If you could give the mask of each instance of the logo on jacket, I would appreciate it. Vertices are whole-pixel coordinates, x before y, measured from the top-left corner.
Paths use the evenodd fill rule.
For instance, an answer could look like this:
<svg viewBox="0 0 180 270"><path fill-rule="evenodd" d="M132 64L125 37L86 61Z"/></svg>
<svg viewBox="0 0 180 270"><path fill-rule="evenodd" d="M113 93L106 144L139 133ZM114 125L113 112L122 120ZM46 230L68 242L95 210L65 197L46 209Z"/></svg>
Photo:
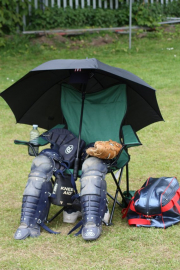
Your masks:
<svg viewBox="0 0 180 270"><path fill-rule="evenodd" d="M70 154L73 150L74 146L73 148L73 145L69 145L65 150L66 155L67 154Z"/></svg>

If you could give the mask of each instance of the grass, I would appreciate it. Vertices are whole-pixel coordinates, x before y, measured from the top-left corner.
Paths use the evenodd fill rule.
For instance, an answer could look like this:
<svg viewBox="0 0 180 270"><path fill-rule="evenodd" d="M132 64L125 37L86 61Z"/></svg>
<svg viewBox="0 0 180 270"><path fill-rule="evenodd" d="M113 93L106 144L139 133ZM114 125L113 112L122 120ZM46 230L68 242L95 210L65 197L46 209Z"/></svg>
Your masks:
<svg viewBox="0 0 180 270"><path fill-rule="evenodd" d="M29 270L34 269L130 269L178 269L180 261L180 247L178 243L180 232L180 223L165 230L150 228L141 228L129 227L126 220L121 220L121 209L116 208L112 227L103 227L103 235L96 242L85 242L81 237L67 236L68 231L72 228L72 225L62 223L62 215L50 224L51 228L57 231L61 231L61 235L52 235L43 230L40 237L35 239L29 238L24 241L14 241L13 235L19 225L22 195L25 187L32 160L27 154L26 147L12 144L14 139L28 139L31 126L16 124L13 114L4 100L0 98L0 137L1 141L0 162L1 205L0 212L1 216L0 223L0 269L25 269ZM130 149L131 161L129 165L130 169L130 188L135 190L141 187L148 177L175 176L180 179L180 160L179 156L180 144L180 124L179 120L180 106L180 36L168 32L165 36L151 34L141 40L134 36L132 42L132 50L128 51L128 37L112 35L112 43L97 47L89 46L89 38L82 37L74 41L79 49L73 49L70 41L65 44L60 44L55 47L40 45L31 46L27 41L16 47L8 47L0 50L0 92L5 89L38 65L51 59L66 58L77 58L94 57L107 64L128 70L140 77L157 90L157 99L165 122L158 122L138 132L139 137L144 146ZM111 180L107 177L108 191L112 192L114 186ZM53 205L50 215L56 212L58 208ZM86 46L80 47L81 40L83 39ZM124 180L121 187L125 188ZM166 48L174 48L169 50Z"/></svg>

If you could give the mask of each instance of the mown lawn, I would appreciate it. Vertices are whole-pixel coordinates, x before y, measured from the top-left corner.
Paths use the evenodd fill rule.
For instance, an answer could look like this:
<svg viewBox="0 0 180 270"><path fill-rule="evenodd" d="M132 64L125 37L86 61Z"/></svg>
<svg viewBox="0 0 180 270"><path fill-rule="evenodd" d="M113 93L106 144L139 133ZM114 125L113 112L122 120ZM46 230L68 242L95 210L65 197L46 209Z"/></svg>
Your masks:
<svg viewBox="0 0 180 270"><path fill-rule="evenodd" d="M55 230L61 231L61 235L52 235L43 230L40 237L35 239L29 238L23 241L14 241L13 236L19 224L20 216L22 195L25 187L32 160L27 154L26 146L18 146L13 143L14 139L28 140L31 127L16 123L13 114L4 100L0 97L0 182L1 186L0 229L0 269L84 269L179 269L180 257L180 246L179 242L180 224L171 227L166 230L161 229L128 227L127 220L121 220L121 209L117 207L112 227L103 227L103 235L96 242L85 242L81 237L67 236L67 232L71 229L73 225L63 224L61 216L51 223L50 227ZM175 176L180 181L180 52L180 35L176 32L157 36L151 35L141 39L134 37L132 43L132 50L128 51L128 37L111 35L113 42L96 47L89 44L89 40L82 36L78 42L78 47L68 42L54 46L50 45L31 46L28 42L19 44L0 50L0 92L15 82L29 71L40 64L52 59L69 58L79 59L89 57L94 57L107 64L126 69L140 77L157 90L157 99L165 122L159 122L149 126L137 133L143 145L130 150L131 160L129 165L130 171L130 188L135 190L141 187L148 177ZM114 185L108 176L107 179L108 191L112 192ZM56 212L58 207L52 206L50 215ZM125 189L124 178L121 187ZM111 209L111 200L109 205Z"/></svg>

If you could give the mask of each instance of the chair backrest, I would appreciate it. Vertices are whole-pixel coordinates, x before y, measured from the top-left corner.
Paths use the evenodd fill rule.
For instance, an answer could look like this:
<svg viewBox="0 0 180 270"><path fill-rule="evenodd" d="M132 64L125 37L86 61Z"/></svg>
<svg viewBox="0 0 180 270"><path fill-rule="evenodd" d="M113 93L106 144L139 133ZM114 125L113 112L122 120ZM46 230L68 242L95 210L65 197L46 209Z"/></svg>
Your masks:
<svg viewBox="0 0 180 270"><path fill-rule="evenodd" d="M127 109L126 84L120 84L111 87L99 92L88 94L85 96L83 117L82 126L81 138L88 144L97 141L105 141L111 139L115 141L119 142L119 132L121 124ZM79 131L79 127L81 111L82 98L82 94L70 85L63 84L61 90L61 106L63 114L67 123L68 129L72 132L78 137Z"/></svg>

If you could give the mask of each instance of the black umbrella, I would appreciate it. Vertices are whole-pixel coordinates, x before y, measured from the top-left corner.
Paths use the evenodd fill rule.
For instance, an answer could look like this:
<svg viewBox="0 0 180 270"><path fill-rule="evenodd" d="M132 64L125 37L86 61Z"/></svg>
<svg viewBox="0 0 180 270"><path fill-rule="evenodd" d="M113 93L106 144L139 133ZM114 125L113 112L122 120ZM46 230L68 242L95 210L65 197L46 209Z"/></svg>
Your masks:
<svg viewBox="0 0 180 270"><path fill-rule="evenodd" d="M161 113L158 106L154 89L141 79L135 75L125 70L107 65L93 58L94 59L73 60L75 59L63 60L52 60L41 65L32 70L22 78L0 94L8 104L15 115L17 123L32 124L36 123L41 127L48 130L56 125L63 123L63 115L60 107L61 91L61 84L65 83L73 85L78 90L82 93L82 106L79 130L79 141L80 139L83 109L85 94L101 91L117 84L126 84L127 94L127 112L124 120L124 124L128 124L132 126L135 131L137 131L152 123L163 120Z"/></svg>
<svg viewBox="0 0 180 270"><path fill-rule="evenodd" d="M141 79L135 75L125 70L107 65L93 58L94 59L73 60L75 59L63 60L52 60L41 65L32 70L18 81L0 94L8 104L15 115L17 123L22 123L31 125L35 123L45 129L49 129L63 122L63 116L60 107L60 89L62 83L66 83L71 84L80 91L82 91L82 81L86 85L85 89L86 93L97 92L117 84L123 83L127 85L127 113L124 120L126 124L130 124L136 132L137 131L152 123L163 120L161 113L158 106L154 89ZM79 74L84 74L82 75L78 79Z"/></svg>

